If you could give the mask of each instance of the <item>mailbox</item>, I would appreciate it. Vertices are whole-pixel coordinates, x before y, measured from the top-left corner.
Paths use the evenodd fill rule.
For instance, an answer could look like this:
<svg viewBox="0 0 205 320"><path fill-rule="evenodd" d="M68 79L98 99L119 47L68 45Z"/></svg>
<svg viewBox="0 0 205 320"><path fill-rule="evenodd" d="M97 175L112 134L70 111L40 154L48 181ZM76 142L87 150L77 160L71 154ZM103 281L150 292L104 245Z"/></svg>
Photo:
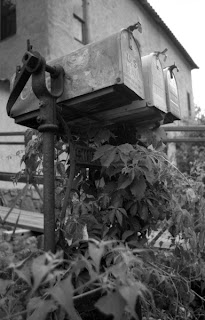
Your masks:
<svg viewBox="0 0 205 320"><path fill-rule="evenodd" d="M145 95L143 100L136 100L124 105L117 108L117 114L115 109L104 110L98 112L97 117L100 122L103 123L103 120L107 124L113 124L113 122L127 122L134 123L138 126L142 126L152 124L154 124L159 121L164 121L166 118L166 123L174 121L169 115L167 107L165 86L164 73L161 63L156 53L152 53L142 57L142 68L144 87L144 91ZM76 126L80 125L80 124L85 126L88 125L92 126L95 125L96 120L91 118L89 119L83 119L85 120L77 119L72 123Z"/></svg>
<svg viewBox="0 0 205 320"><path fill-rule="evenodd" d="M120 111L123 106L127 106L127 111L126 116L128 120L132 117L137 117L138 113L137 106L135 111L131 102L144 99L144 87L141 58L138 44L130 31L124 29L117 33L108 37L104 40L89 44L67 55L49 62L50 66L61 65L64 69L65 73L64 82L64 91L60 98L57 99L57 103L61 108L63 117L68 123L73 124L86 125L88 120L97 123L107 122L107 113L110 115L108 120L112 123L123 120L124 113ZM10 116L15 119L16 123L35 128L39 127L36 121L39 112L39 101L33 93L30 78L17 100L12 108ZM48 88L50 77L46 79ZM129 116L129 104L132 111Z"/></svg>
<svg viewBox="0 0 205 320"><path fill-rule="evenodd" d="M138 100L134 101L129 105L123 106L118 109L119 113L123 116L124 121L130 121L136 123L136 125L141 126L149 124L153 124L164 119L166 112L167 114L166 95L165 90L164 75L162 66L157 54L153 53L142 57L142 63L143 77L145 97L144 100ZM106 114L107 121L112 116L113 110L109 110ZM105 111L104 113L104 119L105 117ZM120 121L120 118L117 119Z"/></svg>
<svg viewBox="0 0 205 320"><path fill-rule="evenodd" d="M167 118L168 118L173 121L176 120L180 120L180 110L179 97L178 88L175 76L171 68L169 67L168 67L164 69L164 75L166 92L167 110L168 111Z"/></svg>
<svg viewBox="0 0 205 320"><path fill-rule="evenodd" d="M152 53L148 55L143 57L142 56L142 61L143 73L144 81L145 97L146 103L148 107L154 107L159 110L165 113L167 112L167 110L165 88L163 69L160 61L158 57L155 53Z"/></svg>

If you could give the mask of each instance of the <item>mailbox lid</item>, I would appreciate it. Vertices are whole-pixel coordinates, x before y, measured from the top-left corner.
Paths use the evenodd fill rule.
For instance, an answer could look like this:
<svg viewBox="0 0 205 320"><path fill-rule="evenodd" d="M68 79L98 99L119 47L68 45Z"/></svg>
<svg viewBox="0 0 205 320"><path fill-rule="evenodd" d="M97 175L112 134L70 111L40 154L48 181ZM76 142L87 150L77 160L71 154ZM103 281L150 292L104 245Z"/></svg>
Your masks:
<svg viewBox="0 0 205 320"><path fill-rule="evenodd" d="M180 120L180 116L181 114L180 110L179 95L177 83L176 78L173 72L172 73L170 72L169 68L165 68L164 71L165 86L166 90L166 94L167 108L169 113L173 116L174 116L175 120Z"/></svg>
<svg viewBox="0 0 205 320"><path fill-rule="evenodd" d="M143 57L142 58L142 62L143 74L144 82L145 98L146 102L149 107L155 107L161 111L165 113L167 113L166 97L165 86L163 69L160 61L156 55L156 54L152 53Z"/></svg>

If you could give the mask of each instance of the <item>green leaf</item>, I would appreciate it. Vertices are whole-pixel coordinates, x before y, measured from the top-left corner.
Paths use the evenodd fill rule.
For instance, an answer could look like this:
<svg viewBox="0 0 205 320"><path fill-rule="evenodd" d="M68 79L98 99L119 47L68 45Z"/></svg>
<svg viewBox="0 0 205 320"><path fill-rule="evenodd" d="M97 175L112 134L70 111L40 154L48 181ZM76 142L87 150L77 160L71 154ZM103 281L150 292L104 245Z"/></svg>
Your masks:
<svg viewBox="0 0 205 320"><path fill-rule="evenodd" d="M131 144L126 143L124 144L123 144L119 146L118 145L118 149L120 152L128 155L130 152L135 151L135 150Z"/></svg>
<svg viewBox="0 0 205 320"><path fill-rule="evenodd" d="M205 230L202 230L199 234L199 245L201 252L204 248L205 238Z"/></svg>
<svg viewBox="0 0 205 320"><path fill-rule="evenodd" d="M113 320L121 320L123 319L125 304L126 306L125 301L122 297L118 292L111 292L99 299L95 305L101 312L107 315L113 315Z"/></svg>
<svg viewBox="0 0 205 320"><path fill-rule="evenodd" d="M144 170L144 174L147 181L151 184L153 184L155 180L156 179L153 171L150 171Z"/></svg>
<svg viewBox="0 0 205 320"><path fill-rule="evenodd" d="M110 165L114 160L116 155L117 149L115 146L113 150L106 153L101 159L101 165L104 167L109 167Z"/></svg>
<svg viewBox="0 0 205 320"><path fill-rule="evenodd" d="M118 208L118 209L121 213L127 217L127 213L125 209L123 208Z"/></svg>
<svg viewBox="0 0 205 320"><path fill-rule="evenodd" d="M50 265L48 264L46 264L46 260L45 255L42 255L33 260L32 266L31 268L34 280L33 288L32 291L35 292L41 284L45 279L45 278L48 274L50 270Z"/></svg>
<svg viewBox="0 0 205 320"><path fill-rule="evenodd" d="M12 282L14 281L8 280L6 280L0 279L0 295L4 295L8 286L9 286L14 283Z"/></svg>
<svg viewBox="0 0 205 320"><path fill-rule="evenodd" d="M126 308L135 319L138 319L135 309L137 298L140 297L144 300L144 293L148 291L144 284L138 281L133 284L134 285L127 286L123 286L119 288L119 291L123 298L126 302L127 305Z"/></svg>
<svg viewBox="0 0 205 320"><path fill-rule="evenodd" d="M115 216L116 209L114 209L110 211L108 215L109 217L109 221L110 219L111 224L113 224Z"/></svg>
<svg viewBox="0 0 205 320"><path fill-rule="evenodd" d="M160 213L157 208L151 207L149 207L149 209L153 216L155 220L158 220Z"/></svg>
<svg viewBox="0 0 205 320"><path fill-rule="evenodd" d="M105 249L104 243L99 243L99 246L96 245L96 244L89 242L89 248L88 246L89 252L89 254L91 258L95 264L97 271L99 271L101 259L104 253L104 249Z"/></svg>
<svg viewBox="0 0 205 320"><path fill-rule="evenodd" d="M52 312L57 309L53 300L43 300L38 297L36 297L31 299L30 299L29 303L27 307L28 311L29 314L31 310L34 310L32 314L27 317L27 320L34 320L38 319L39 320L43 320L47 319L47 317L48 313Z"/></svg>
<svg viewBox="0 0 205 320"><path fill-rule="evenodd" d="M155 134L157 138L161 140L162 139L166 139L167 135L165 131L162 127L159 127L152 132Z"/></svg>
<svg viewBox="0 0 205 320"><path fill-rule="evenodd" d="M140 231L142 227L141 226L139 221L138 218L134 217L133 216L130 220L131 226L134 228L135 232L136 232Z"/></svg>
<svg viewBox="0 0 205 320"><path fill-rule="evenodd" d="M58 173L59 173L61 177L65 177L66 173L65 167L63 163L59 161L56 163L56 169Z"/></svg>
<svg viewBox="0 0 205 320"><path fill-rule="evenodd" d="M140 200L144 197L146 188L146 184L145 180L143 176L139 177L141 178L135 178L133 182L130 187L130 189L133 195L134 196L139 200Z"/></svg>
<svg viewBox="0 0 205 320"><path fill-rule="evenodd" d="M118 221L118 222L120 225L121 226L122 226L122 222L123 218L122 217L122 213L118 210L116 210L116 217Z"/></svg>
<svg viewBox="0 0 205 320"><path fill-rule="evenodd" d="M131 175L129 175L121 174L118 181L118 189L124 189L126 188L132 183L133 179Z"/></svg>
<svg viewBox="0 0 205 320"><path fill-rule="evenodd" d="M122 207L123 199L123 195L124 197L123 192L125 190L119 190L119 191L112 194L111 205L116 208Z"/></svg>
<svg viewBox="0 0 205 320"><path fill-rule="evenodd" d="M140 212L140 216L142 220L147 221L149 216L149 214L148 207L145 205L144 204Z"/></svg>
<svg viewBox="0 0 205 320"><path fill-rule="evenodd" d="M138 208L138 204L136 202L131 206L130 211L131 216L135 216L137 212Z"/></svg>
<svg viewBox="0 0 205 320"><path fill-rule="evenodd" d="M18 277L24 280L30 287L32 286L31 283L31 274L29 269L28 266L25 266L21 269L17 269L13 270L15 271L16 274L17 272Z"/></svg>
<svg viewBox="0 0 205 320"><path fill-rule="evenodd" d="M58 265L61 263L62 263L62 258L59 256L63 253L59 252L54 255L50 253L46 253L34 259L32 264L31 269L34 280L32 291L33 294L38 288L47 278L48 275L51 275L51 271L53 271L56 267Z"/></svg>
<svg viewBox="0 0 205 320"><path fill-rule="evenodd" d="M127 155L123 153L120 152L119 154L121 161L125 164L123 165L127 165L127 163L130 159L129 155Z"/></svg>
<svg viewBox="0 0 205 320"><path fill-rule="evenodd" d="M133 235L134 231L128 230L126 231L122 234L122 240L125 240L132 235Z"/></svg>
<svg viewBox="0 0 205 320"><path fill-rule="evenodd" d="M107 144L106 145L99 147L95 153L92 161L94 161L100 158L105 155L105 153L109 152L107 151L111 151L116 148L114 147L116 146L114 146Z"/></svg>
<svg viewBox="0 0 205 320"><path fill-rule="evenodd" d="M82 319L75 309L74 307L73 300L73 286L71 282L71 275L62 281L54 287L53 288L48 290L48 291L59 304L60 306L64 308L68 315L71 320L82 320Z"/></svg>

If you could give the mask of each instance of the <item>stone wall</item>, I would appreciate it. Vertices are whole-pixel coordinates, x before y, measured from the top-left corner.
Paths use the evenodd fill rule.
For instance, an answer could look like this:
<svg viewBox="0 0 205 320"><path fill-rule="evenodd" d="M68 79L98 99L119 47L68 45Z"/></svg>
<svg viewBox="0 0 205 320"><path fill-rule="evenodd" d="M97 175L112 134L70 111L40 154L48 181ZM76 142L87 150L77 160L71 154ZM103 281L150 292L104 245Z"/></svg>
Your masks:
<svg viewBox="0 0 205 320"><path fill-rule="evenodd" d="M27 190L26 196L22 197L19 198L15 207L20 208L23 210L25 210L37 212L43 212L42 202L39 195L33 187L32 187ZM3 206L11 207L17 197L22 191L22 189L0 189L0 205L5 205Z"/></svg>

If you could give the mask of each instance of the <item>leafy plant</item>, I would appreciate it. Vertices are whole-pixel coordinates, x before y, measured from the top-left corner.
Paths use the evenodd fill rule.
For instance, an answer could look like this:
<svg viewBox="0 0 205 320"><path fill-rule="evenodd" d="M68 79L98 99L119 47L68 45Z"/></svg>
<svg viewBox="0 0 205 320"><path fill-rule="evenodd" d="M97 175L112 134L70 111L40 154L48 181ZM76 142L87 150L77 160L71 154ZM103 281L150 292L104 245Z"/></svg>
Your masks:
<svg viewBox="0 0 205 320"><path fill-rule="evenodd" d="M204 187L201 169L196 172L193 165L193 173L191 177L184 174L170 164L164 153L161 138L164 134L163 129L133 131L122 125L112 130L97 128L81 134L72 133L61 118L64 134L56 138L55 152L56 182L56 254L46 253L42 254L35 250L31 258L26 252L26 257L9 261L14 261L6 273L6 279L2 279L1 307L3 319L21 317L21 319L67 319L102 319L102 315L116 319L135 319L142 318L142 314L159 319L194 319L196 312L196 296L200 301L200 305L197 301L197 314L203 313L203 290L197 293L195 283L204 281L204 238L205 234L204 211ZM27 161L29 179L41 169L42 155L41 147L42 143L40 134L34 140L31 133L23 161ZM94 152L93 163L86 168L81 167L76 160L76 144L91 148ZM155 248L155 242L166 229L174 236L169 252ZM15 287L18 291L19 286L23 288L20 300L15 293ZM149 241L150 235L154 231L158 233ZM11 301L16 301L16 305L10 308ZM176 240L177 236L182 240L178 245Z"/></svg>

